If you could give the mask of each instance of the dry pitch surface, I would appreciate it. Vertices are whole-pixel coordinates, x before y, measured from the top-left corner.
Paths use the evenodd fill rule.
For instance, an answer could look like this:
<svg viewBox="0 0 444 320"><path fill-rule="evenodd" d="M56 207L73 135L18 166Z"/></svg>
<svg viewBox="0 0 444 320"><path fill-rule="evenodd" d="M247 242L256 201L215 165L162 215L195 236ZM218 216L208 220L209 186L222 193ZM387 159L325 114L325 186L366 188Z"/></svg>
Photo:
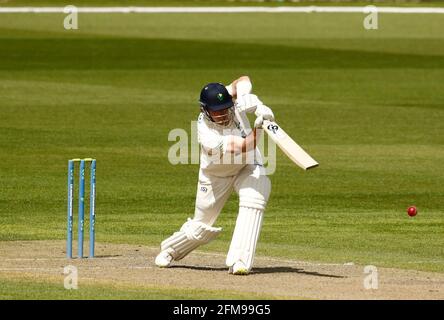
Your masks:
<svg viewBox="0 0 444 320"><path fill-rule="evenodd" d="M195 252L168 269L158 269L153 262L158 249L151 247L99 243L97 247L97 255L96 259L66 260L63 241L26 241L14 242L0 242L0 278L21 279L33 279L40 281L60 282L61 287L64 281L63 268L68 265L77 266L79 275L79 288L85 284L108 284L139 287L159 287L168 289L200 289L219 290L287 299L444 299L444 274L385 268L378 268L379 289L366 291L363 284L365 275L363 266L348 264L336 264L314 263L263 257L257 257L253 273L248 276L233 276L228 274L224 262L224 255L211 253Z"/></svg>

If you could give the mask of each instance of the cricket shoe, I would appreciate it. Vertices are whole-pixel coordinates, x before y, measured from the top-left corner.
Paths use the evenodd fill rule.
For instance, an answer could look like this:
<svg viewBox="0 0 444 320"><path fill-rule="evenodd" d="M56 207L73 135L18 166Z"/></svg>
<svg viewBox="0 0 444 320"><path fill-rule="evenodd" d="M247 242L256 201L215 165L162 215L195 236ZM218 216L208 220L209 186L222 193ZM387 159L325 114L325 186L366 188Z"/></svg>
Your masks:
<svg viewBox="0 0 444 320"><path fill-rule="evenodd" d="M230 266L229 273L230 273L234 275L247 275L249 274L249 270L248 269L244 264L243 262L239 261L238 260L231 268Z"/></svg>
<svg viewBox="0 0 444 320"><path fill-rule="evenodd" d="M169 250L168 249L160 252L157 256L155 260L155 264L159 267L161 268L165 268L169 267L174 259Z"/></svg>

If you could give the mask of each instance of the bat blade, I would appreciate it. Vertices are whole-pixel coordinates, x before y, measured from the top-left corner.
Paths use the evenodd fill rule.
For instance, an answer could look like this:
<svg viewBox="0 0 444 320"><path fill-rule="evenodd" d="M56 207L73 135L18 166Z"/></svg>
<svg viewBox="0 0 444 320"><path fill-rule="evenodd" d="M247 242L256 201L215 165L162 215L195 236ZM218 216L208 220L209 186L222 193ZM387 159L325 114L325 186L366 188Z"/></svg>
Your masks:
<svg viewBox="0 0 444 320"><path fill-rule="evenodd" d="M276 122L265 120L262 128L266 131L269 136L289 158L297 165L301 168L305 170L311 169L316 167L320 164L315 160L296 143Z"/></svg>

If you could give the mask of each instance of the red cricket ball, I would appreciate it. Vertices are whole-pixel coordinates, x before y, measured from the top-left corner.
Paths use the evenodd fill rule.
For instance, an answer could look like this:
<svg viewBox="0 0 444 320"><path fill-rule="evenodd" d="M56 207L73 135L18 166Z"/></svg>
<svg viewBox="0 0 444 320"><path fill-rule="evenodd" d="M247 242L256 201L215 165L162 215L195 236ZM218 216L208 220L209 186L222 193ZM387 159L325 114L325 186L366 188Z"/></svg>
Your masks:
<svg viewBox="0 0 444 320"><path fill-rule="evenodd" d="M417 213L417 208L414 206L410 206L407 211L408 215L411 217L415 216Z"/></svg>

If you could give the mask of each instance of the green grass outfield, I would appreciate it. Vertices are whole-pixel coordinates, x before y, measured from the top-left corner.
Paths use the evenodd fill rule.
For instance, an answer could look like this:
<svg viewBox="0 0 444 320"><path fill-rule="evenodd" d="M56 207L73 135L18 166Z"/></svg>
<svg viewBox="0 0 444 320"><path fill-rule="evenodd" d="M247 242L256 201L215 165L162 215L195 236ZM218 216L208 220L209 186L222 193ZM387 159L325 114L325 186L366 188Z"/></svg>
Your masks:
<svg viewBox="0 0 444 320"><path fill-rule="evenodd" d="M260 98L273 109L280 124L320 162L320 168L304 173L278 151L278 169L271 178L273 187L257 254L293 259L340 263L347 262L444 272L444 67L444 21L442 15L410 15L380 14L380 30L367 31L362 26L363 14L159 14L145 15L121 14L81 15L78 31L64 31L62 14L0 14L0 240L64 239L66 232L66 178L67 160L76 157L96 157L97 161L97 240L101 242L128 243L156 246L193 214L198 165L171 166L167 160L169 131L174 128L190 129L190 121L197 118L199 90L208 81L228 82L243 74L249 75ZM227 252L237 210L237 200L232 197L216 223L226 231L204 250ZM420 211L416 218L408 218L406 208L414 203Z"/></svg>
<svg viewBox="0 0 444 320"><path fill-rule="evenodd" d="M78 285L78 290L67 290L60 285L61 281L57 281L46 279L24 278L26 279L4 279L0 278L0 300L60 300L105 300L114 299L147 300L168 300L177 299L182 300L197 299L201 300L228 299L246 300L267 299L276 299L276 297L261 295L231 292L220 290L197 290L181 288L163 288L123 285L118 285L107 283L98 283L94 284Z"/></svg>
<svg viewBox="0 0 444 320"><path fill-rule="evenodd" d="M67 5L90 6L185 6L274 6L304 6L311 5L334 6L349 6L354 5L363 6L367 5L388 6L443 6L442 1L434 0L363 0L359 1L349 0L336 1L320 0L299 0L298 2L274 0L265 1L253 0L240 0L236 1L222 0L132 0L32 0L0 0L0 7L29 6L63 6Z"/></svg>

